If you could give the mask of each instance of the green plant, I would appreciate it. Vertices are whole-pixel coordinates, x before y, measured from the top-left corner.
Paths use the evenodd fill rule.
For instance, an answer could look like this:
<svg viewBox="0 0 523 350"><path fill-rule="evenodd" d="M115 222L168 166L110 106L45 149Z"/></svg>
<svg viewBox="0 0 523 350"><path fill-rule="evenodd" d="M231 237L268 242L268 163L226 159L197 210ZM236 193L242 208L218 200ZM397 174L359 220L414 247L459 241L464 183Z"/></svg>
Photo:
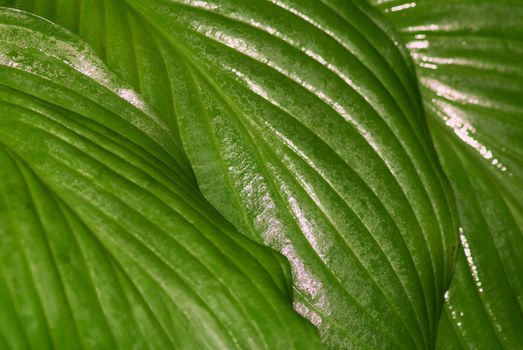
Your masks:
<svg viewBox="0 0 523 350"><path fill-rule="evenodd" d="M232 349L519 348L523 342L523 216L523 23L523 4L517 1L429 0L415 2L343 0L61 0L0 0L0 71L0 348L75 348Z"/></svg>

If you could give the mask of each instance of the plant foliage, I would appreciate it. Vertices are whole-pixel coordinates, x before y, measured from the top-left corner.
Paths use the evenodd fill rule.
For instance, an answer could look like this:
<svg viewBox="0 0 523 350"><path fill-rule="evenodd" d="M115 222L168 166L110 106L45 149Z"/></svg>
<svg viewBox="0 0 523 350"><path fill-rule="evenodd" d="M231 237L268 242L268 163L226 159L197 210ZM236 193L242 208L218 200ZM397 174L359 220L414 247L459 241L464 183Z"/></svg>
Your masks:
<svg viewBox="0 0 523 350"><path fill-rule="evenodd" d="M67 348L238 349L517 348L523 344L523 187L523 5L517 1L431 0L408 2L393 0L234 0L0 0L0 61L0 348Z"/></svg>

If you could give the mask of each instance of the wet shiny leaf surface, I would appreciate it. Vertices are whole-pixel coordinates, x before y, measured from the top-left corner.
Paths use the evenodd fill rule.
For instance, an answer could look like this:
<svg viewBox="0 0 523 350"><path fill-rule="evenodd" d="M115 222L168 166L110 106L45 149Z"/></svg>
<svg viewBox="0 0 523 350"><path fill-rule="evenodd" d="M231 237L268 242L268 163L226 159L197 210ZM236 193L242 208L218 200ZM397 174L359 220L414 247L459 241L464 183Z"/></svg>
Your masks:
<svg viewBox="0 0 523 350"><path fill-rule="evenodd" d="M0 249L0 348L105 348L314 349L320 338L328 349L519 348L523 342L523 189L523 4L518 0L370 0L296 0L0 0L0 4L37 14L79 35L91 48L63 29L28 14L1 9L0 17Z"/></svg>
<svg viewBox="0 0 523 350"><path fill-rule="evenodd" d="M449 213L451 198L431 145L417 95L414 77L404 58L378 20L347 1L126 1L68 2L56 12L42 2L16 1L16 5L44 16L79 33L115 71L132 84L161 114L175 139L182 143L204 196L244 234L285 254L293 267L296 310L316 324L325 343L331 348L430 347L434 342L437 323L444 292L451 275L458 230Z"/></svg>
<svg viewBox="0 0 523 350"><path fill-rule="evenodd" d="M13 10L0 9L0 349L147 349L314 349L319 348L319 337L313 326L293 311L289 267L284 257L243 237L207 203L184 168L179 149L165 124L135 92L112 74L84 43L68 32L40 18Z"/></svg>
<svg viewBox="0 0 523 350"><path fill-rule="evenodd" d="M415 63L424 102L440 157L456 193L461 225L461 246L456 273L447 295L446 310L441 321L438 343L439 348L519 348L523 342L523 283L521 278L523 242L523 82L523 3L519 1L430 1L408 2L387 1L375 3L400 32Z"/></svg>

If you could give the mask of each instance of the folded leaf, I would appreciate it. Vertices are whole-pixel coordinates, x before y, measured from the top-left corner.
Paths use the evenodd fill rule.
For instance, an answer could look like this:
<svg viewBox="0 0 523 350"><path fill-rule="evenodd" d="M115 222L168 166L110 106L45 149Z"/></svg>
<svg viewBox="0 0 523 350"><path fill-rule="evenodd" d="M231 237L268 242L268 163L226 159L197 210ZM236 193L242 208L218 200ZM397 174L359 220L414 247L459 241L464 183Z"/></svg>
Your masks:
<svg viewBox="0 0 523 350"><path fill-rule="evenodd" d="M462 247L459 253L455 274L450 287L446 294L445 312L440 321L437 345L439 349L469 348L516 349L522 344L523 314L521 310L523 291L523 281L520 274L523 269L523 258L521 254L523 246L522 226L515 220L521 220L521 211L512 213L510 205L499 186L482 167L478 165L478 160L456 146L447 134L435 128L434 134L440 152L445 155L443 159L445 168L454 185L462 225L460 235Z"/></svg>
<svg viewBox="0 0 523 350"><path fill-rule="evenodd" d="M116 349L146 348L159 349L319 349L319 338L314 327L292 310L289 273L282 257L237 233L203 198L188 174L166 125L147 106L139 96L116 78L86 46L71 34L44 20L15 10L0 9L0 311L0 348L19 349Z"/></svg>
<svg viewBox="0 0 523 350"><path fill-rule="evenodd" d="M376 1L375 3L400 32L416 64L424 102L440 157L455 189L462 229L461 236L462 247L455 276L447 295L446 312L441 322L437 346L443 349L456 348L519 348L523 342L523 281L520 276L523 268L523 138L523 4L519 1L456 0L443 2L435 1Z"/></svg>
<svg viewBox="0 0 523 350"><path fill-rule="evenodd" d="M290 260L293 270L297 310L317 325L326 344L331 348L428 348L433 344L436 324L453 263L456 232L449 209L449 194L431 146L411 73L403 57L379 25L350 3L345 1L126 1L61 2L53 9L42 2L17 1L17 5L32 10L76 31L88 41L111 67L143 93L167 121L174 138L182 141L203 193L217 209L247 235L280 251Z"/></svg>

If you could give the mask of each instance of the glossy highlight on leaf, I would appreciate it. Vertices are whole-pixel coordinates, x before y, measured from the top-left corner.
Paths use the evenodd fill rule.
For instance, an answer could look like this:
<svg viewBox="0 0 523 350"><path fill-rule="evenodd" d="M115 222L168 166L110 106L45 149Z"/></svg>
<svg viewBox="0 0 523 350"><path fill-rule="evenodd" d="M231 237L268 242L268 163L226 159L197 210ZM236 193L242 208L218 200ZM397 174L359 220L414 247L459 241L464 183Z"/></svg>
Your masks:
<svg viewBox="0 0 523 350"><path fill-rule="evenodd" d="M282 252L292 264L295 286L295 308L317 325L324 341L330 348L430 347L433 342L443 293L449 281L457 230L449 212L449 194L430 144L408 68L386 33L354 5L338 2L276 1L229 1L212 2L188 1L138 1L100 2L101 6L70 13L79 26L78 33L94 46L108 64L130 81L150 67L164 67L172 100L151 101L164 115L174 134L178 133L204 195L229 220L248 236ZM132 45L122 42L113 47L111 37L129 29L133 32ZM152 86L139 80L137 87L146 96L156 96ZM126 63L126 57L141 57L144 61ZM105 28L106 36L91 31L96 28ZM176 117L174 121L166 105L170 105ZM140 55L121 55L134 50ZM49 17L59 23L66 19ZM156 39L152 44L146 32ZM157 66L158 57L164 61Z"/></svg>
<svg viewBox="0 0 523 350"><path fill-rule="evenodd" d="M205 201L177 157L179 153L164 124L140 97L111 73L87 46L70 33L40 18L14 10L0 9L0 310L0 347L8 349L107 349L111 348L194 349L288 349L319 348L319 338L315 329L292 309L288 266L281 256L244 238Z"/></svg>
<svg viewBox="0 0 523 350"><path fill-rule="evenodd" d="M223 0L0 0L0 5L29 12L0 9L0 348L307 349L400 349L519 348L523 342L523 283L520 276L523 266L523 143L523 45L523 7L519 0Z"/></svg>
<svg viewBox="0 0 523 350"><path fill-rule="evenodd" d="M441 319L437 346L442 349L457 348L519 348L523 342L523 281L520 276L523 269L523 104L523 4L519 1L461 1L388 1L375 3L400 32L415 63L425 107L440 158L456 193L461 229L460 234L461 248L453 281L446 295L445 313Z"/></svg>

